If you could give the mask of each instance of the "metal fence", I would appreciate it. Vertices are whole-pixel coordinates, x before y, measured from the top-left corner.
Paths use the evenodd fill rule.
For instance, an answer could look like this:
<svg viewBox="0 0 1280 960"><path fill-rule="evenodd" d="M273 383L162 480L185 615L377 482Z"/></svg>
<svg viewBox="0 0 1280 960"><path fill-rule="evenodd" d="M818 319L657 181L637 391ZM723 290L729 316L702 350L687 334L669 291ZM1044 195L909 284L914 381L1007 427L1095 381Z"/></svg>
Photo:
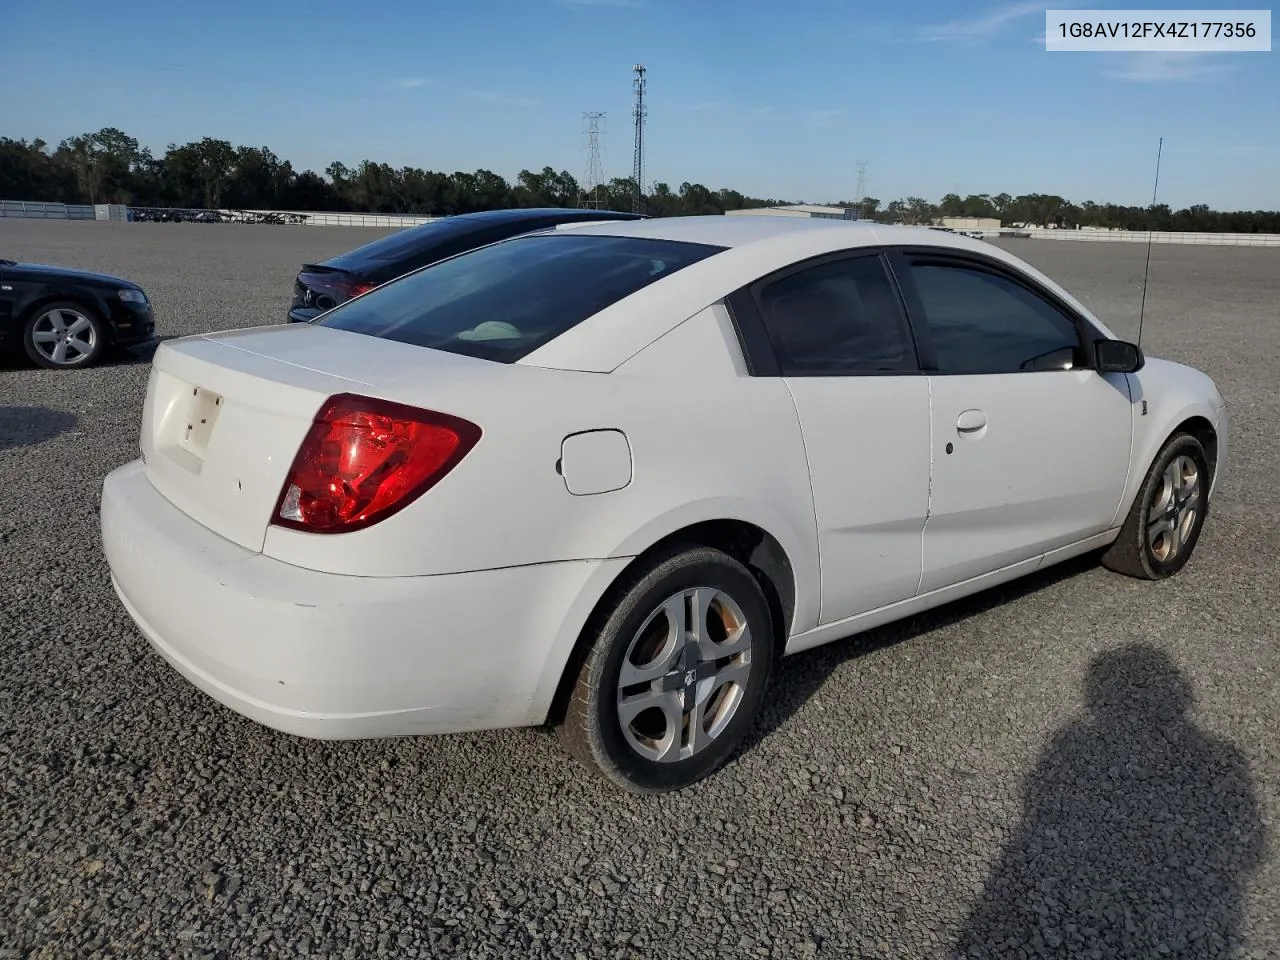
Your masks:
<svg viewBox="0 0 1280 960"><path fill-rule="evenodd" d="M1210 232L1138 231L1071 229L1020 228L1016 231L1021 234L1029 234L1030 238L1085 242L1120 242L1147 243L1149 238L1153 243L1174 244L1280 247L1280 234L1214 233Z"/></svg>
<svg viewBox="0 0 1280 960"><path fill-rule="evenodd" d="M112 205L112 214L104 214L105 205L85 205L24 201L0 201L0 218L69 219L73 220L124 219L134 222L244 223L403 228L428 223L443 217L344 212L128 207L124 217L118 216L119 207ZM1027 227L1011 231L1007 228L998 233L1006 235L1013 233L1030 238L1083 242L1122 242L1176 244L1235 246L1280 247L1280 234L1259 234L1161 231L1152 232L1092 229L1054 229ZM981 231L986 237L995 238L997 231Z"/></svg>
<svg viewBox="0 0 1280 960"><path fill-rule="evenodd" d="M0 218L95 220L126 220L132 222L240 223L327 226L347 226L404 228L431 222L443 218L430 216L337 212L151 207L114 205L72 205L63 203L2 200L0 204Z"/></svg>
<svg viewBox="0 0 1280 960"><path fill-rule="evenodd" d="M243 211L252 214L274 213L302 217L301 223L314 226L408 227L427 223L444 218L431 216L335 212L267 211Z"/></svg>
<svg viewBox="0 0 1280 960"><path fill-rule="evenodd" d="M272 210L163 208L131 207L129 219L138 222L185 222L208 223L275 224L321 226L347 226L403 228L431 222L442 218L438 217L389 214Z"/></svg>
<svg viewBox="0 0 1280 960"><path fill-rule="evenodd" d="M75 220L92 220L96 218L94 205L71 205L60 203L0 200L0 218L70 219Z"/></svg>

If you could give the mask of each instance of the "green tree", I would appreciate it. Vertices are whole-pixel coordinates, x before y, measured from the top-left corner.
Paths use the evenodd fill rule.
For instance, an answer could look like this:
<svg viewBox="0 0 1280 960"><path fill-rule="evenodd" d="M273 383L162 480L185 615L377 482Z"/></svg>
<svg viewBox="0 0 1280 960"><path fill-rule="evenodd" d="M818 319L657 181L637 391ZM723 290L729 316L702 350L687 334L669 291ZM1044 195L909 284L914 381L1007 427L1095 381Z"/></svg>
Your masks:
<svg viewBox="0 0 1280 960"><path fill-rule="evenodd" d="M236 148L234 163L228 179L225 201L229 207L249 209L269 209L289 193L289 188L295 178L292 168L288 161L282 161L267 147L243 147Z"/></svg>
<svg viewBox="0 0 1280 960"><path fill-rule="evenodd" d="M652 193L648 196L648 211L650 216L658 217L675 216L681 212L681 199L672 192L670 186L664 182L656 182L653 187Z"/></svg>
<svg viewBox="0 0 1280 960"><path fill-rule="evenodd" d="M0 137L0 198L23 199L27 198L48 200L54 202L76 202L79 198L76 176L66 165L58 162L47 150L47 143L38 139L30 142Z"/></svg>
<svg viewBox="0 0 1280 960"><path fill-rule="evenodd" d="M182 145L171 145L159 158L118 128L107 127L65 139L52 151L45 141L0 138L0 198L68 202L121 202L137 206L232 207L256 209L339 210L444 215L509 207L575 207L580 202L580 187L572 174L549 167L522 169L512 183L490 169L447 173L419 167L399 167L364 159L353 168L337 160L320 172L296 169L265 146L238 146L210 137ZM1201 203L1176 211L1163 204L1153 208L1087 201L1077 204L1056 194L948 194L935 205L917 195L883 204L876 197L862 200L861 216L879 216L894 222L928 224L937 215L999 217L1004 224L1029 223L1041 226L1280 233L1280 211L1216 211ZM676 191L666 181L652 184L645 199L645 211L658 216L711 214L785 204L790 201L753 197L727 186L714 190L686 180ZM600 188L603 206L618 210L631 210L635 186L629 178L615 178ZM843 202L836 204L850 210L860 205Z"/></svg>
<svg viewBox="0 0 1280 960"><path fill-rule="evenodd" d="M945 217L957 217L964 216L964 202L958 194L953 193L949 193L943 196L937 208L938 215Z"/></svg>
<svg viewBox="0 0 1280 960"><path fill-rule="evenodd" d="M181 206L219 208L233 173L236 153L229 142L208 137L181 146L169 145L165 157L166 176Z"/></svg>
<svg viewBox="0 0 1280 960"><path fill-rule="evenodd" d="M929 224L936 215L935 207L925 199L918 197L908 197L905 202L905 208L904 213L906 218L905 222L916 225Z"/></svg>

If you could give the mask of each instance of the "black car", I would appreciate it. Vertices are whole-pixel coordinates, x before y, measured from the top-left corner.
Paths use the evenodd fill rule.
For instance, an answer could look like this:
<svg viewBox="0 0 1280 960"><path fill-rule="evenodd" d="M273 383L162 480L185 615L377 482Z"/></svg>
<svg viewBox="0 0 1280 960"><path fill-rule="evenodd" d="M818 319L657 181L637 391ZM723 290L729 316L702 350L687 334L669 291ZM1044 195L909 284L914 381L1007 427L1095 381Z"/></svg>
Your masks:
<svg viewBox="0 0 1280 960"><path fill-rule="evenodd" d="M33 362L48 368L78 368L93 365L108 347L136 345L154 338L154 321L151 304L144 291L135 283L123 279L68 268L0 259L0 350L14 350L20 344Z"/></svg>
<svg viewBox="0 0 1280 960"><path fill-rule="evenodd" d="M322 262L304 264L295 281L293 302L288 315L289 322L307 322L332 308L381 284L417 269L458 254L524 233L564 224L606 220L630 220L643 218L639 214L579 208L529 208L492 211L447 217L398 232Z"/></svg>

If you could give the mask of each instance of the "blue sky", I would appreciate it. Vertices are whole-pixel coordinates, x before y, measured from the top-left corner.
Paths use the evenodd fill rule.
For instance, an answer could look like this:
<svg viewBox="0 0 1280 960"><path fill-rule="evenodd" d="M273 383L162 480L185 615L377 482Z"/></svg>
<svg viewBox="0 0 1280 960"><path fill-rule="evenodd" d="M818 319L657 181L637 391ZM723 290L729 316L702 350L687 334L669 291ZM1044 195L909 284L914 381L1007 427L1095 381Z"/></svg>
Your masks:
<svg viewBox="0 0 1280 960"><path fill-rule="evenodd" d="M1275 53L1179 55L1045 52L1044 10L1073 4L945 0L447 0L281 3L227 0L206 4L153 0L6 0L5 66L0 75L0 135L51 141L111 124L156 150L211 134L236 144L267 145L300 169L369 159L448 171L487 167L511 179L523 167L585 171L583 111L605 111L605 175L629 176L632 161L631 66L643 61L649 73L648 179L732 187L753 195L817 201L853 198L859 160L867 161L866 192L885 201L912 194L936 200L944 193L1050 192L1078 200L1149 203L1157 137L1165 137L1160 199L1176 207L1202 202L1220 209L1280 209L1280 64ZM1163 8L1166 4L1088 4L1094 8Z"/></svg>

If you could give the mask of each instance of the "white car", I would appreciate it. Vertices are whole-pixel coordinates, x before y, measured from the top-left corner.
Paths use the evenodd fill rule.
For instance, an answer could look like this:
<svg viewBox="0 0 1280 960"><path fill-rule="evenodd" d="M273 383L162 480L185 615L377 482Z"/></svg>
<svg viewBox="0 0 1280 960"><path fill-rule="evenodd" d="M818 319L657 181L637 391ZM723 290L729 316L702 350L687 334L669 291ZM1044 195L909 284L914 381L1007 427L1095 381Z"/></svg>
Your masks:
<svg viewBox="0 0 1280 960"><path fill-rule="evenodd" d="M893 621L1097 548L1110 568L1151 580L1177 573L1192 555L1227 454L1225 403L1208 376L1123 343L1055 282L998 247L931 229L772 217L697 217L599 224L534 234L487 246L415 272L342 305L318 321L167 340L157 351L142 415L141 456L104 480L101 531L116 591L144 635L175 668L216 700L265 725L303 737L352 739L555 724L571 752L622 787L643 792L677 789L711 773L730 757L760 710L775 659Z"/></svg>

